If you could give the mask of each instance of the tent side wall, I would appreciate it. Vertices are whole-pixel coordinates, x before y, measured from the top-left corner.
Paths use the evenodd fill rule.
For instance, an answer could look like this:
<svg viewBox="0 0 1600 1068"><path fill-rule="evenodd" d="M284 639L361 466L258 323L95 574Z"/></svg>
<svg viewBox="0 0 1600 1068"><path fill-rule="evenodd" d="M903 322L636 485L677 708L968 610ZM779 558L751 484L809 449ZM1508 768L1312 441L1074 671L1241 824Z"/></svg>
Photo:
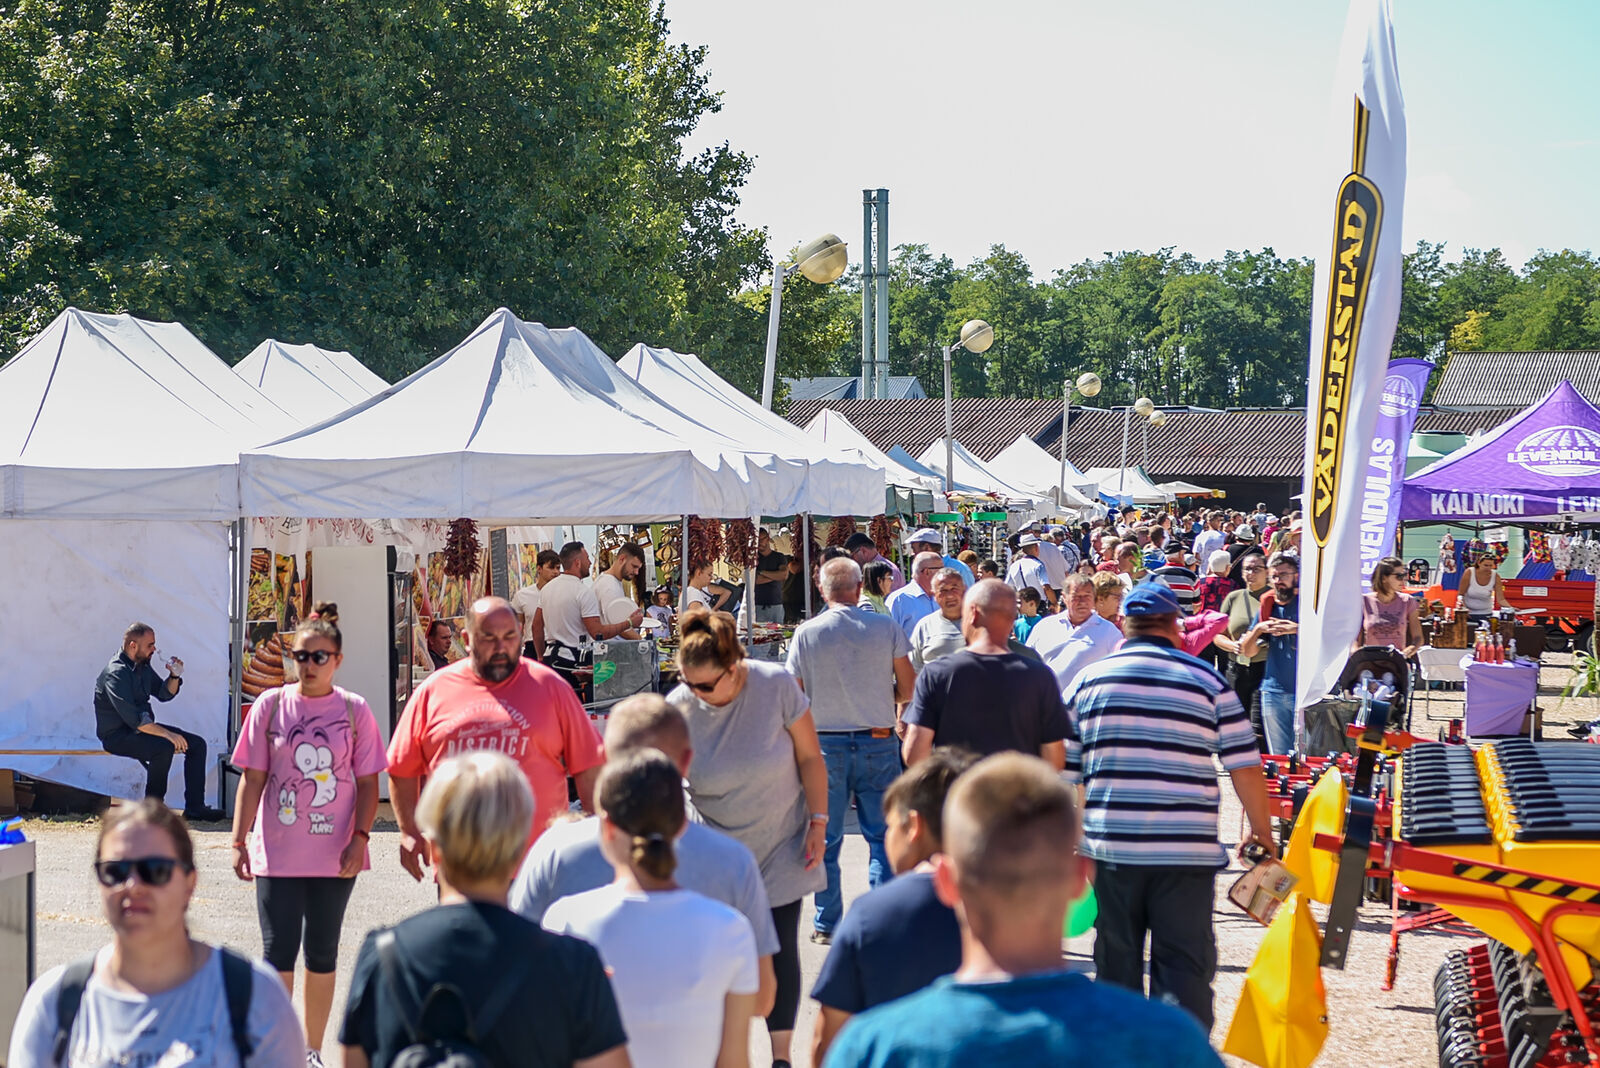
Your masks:
<svg viewBox="0 0 1600 1068"><path fill-rule="evenodd" d="M207 742L208 803L216 798L216 761L228 739L230 574L228 526L217 522L118 520L88 521L0 519L0 589L6 589L10 610L0 613L0 758L1 767L115 797L142 797L145 771L134 760L103 753L97 736L92 696L97 675L119 651L123 628L137 619L155 627L160 654L185 660L184 684L174 701L154 705L157 719L201 735ZM182 759L174 760L167 802L182 808Z"/></svg>

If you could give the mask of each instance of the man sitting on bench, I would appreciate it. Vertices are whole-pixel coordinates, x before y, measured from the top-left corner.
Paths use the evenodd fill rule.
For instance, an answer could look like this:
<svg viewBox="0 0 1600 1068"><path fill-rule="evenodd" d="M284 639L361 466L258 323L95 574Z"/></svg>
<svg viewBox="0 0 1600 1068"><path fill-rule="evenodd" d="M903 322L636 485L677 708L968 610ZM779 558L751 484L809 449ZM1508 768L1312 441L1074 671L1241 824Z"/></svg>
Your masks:
<svg viewBox="0 0 1600 1068"><path fill-rule="evenodd" d="M206 743L200 736L156 723L150 702L152 697L164 703L174 698L181 688L183 663L174 657L167 665L169 676L163 681L150 663L155 650L155 632L150 625L136 621L125 630L122 650L99 675L93 694L98 736L106 752L136 759L147 771L146 797L164 798L174 753L185 754L185 818L192 822L223 819L225 814L205 805Z"/></svg>

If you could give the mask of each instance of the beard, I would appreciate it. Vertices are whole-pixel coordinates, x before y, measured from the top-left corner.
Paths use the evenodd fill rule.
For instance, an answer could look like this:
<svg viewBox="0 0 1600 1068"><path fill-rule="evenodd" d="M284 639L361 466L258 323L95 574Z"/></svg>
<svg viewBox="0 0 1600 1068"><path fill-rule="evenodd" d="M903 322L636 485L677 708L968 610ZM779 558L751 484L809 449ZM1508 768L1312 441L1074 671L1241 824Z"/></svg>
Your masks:
<svg viewBox="0 0 1600 1068"><path fill-rule="evenodd" d="M507 654L497 654L484 660L474 659L474 668L476 673L485 680L494 683L502 682L511 676L516 666L516 660Z"/></svg>

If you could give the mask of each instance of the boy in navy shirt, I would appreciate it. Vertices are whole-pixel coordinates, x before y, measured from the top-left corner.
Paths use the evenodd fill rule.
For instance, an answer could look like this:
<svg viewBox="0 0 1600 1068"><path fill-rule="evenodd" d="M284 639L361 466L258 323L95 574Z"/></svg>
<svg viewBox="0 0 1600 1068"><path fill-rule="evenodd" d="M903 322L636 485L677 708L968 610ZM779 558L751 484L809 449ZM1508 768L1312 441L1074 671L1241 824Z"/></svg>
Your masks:
<svg viewBox="0 0 1600 1068"><path fill-rule="evenodd" d="M840 923L812 994L821 1008L813 1036L812 1064L821 1065L831 1042L852 1015L921 989L957 968L961 960L960 932L953 910L938 899L933 887L931 859L941 848L943 806L952 783L978 760L975 753L944 746L898 777L885 792L883 804L886 823L885 846L895 878L858 899Z"/></svg>

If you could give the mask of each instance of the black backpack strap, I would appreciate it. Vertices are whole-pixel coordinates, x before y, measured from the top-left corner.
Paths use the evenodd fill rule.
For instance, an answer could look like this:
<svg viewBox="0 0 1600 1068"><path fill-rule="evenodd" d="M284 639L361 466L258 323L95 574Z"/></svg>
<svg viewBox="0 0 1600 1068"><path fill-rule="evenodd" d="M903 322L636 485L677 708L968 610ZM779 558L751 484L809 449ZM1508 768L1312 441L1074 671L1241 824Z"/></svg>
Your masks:
<svg viewBox="0 0 1600 1068"><path fill-rule="evenodd" d="M53 1062L57 1065L65 1065L72 1028L80 1008L83 993L94 969L97 951L68 964L63 972L58 990L57 1013L57 1024L53 1047Z"/></svg>
<svg viewBox="0 0 1600 1068"><path fill-rule="evenodd" d="M252 995L254 971L251 961L226 947L219 946L215 948L221 955L221 969L232 1037L241 1068L247 1065L255 1046L248 1033L248 1018Z"/></svg>
<svg viewBox="0 0 1600 1068"><path fill-rule="evenodd" d="M375 944L379 959L379 968L384 981L400 1009L400 1021L410 1043L424 1042L413 1026L412 1020L420 1020L421 1011L403 977L400 966L400 958L395 931L391 928L377 932Z"/></svg>

